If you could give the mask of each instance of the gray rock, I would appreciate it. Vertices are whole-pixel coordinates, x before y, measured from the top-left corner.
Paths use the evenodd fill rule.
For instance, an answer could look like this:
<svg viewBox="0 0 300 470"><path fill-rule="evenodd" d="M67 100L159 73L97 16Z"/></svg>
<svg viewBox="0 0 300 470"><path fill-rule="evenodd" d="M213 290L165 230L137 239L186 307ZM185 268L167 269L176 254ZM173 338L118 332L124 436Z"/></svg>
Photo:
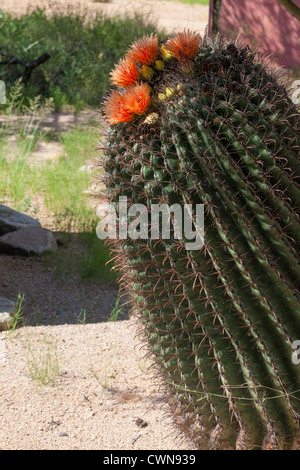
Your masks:
<svg viewBox="0 0 300 470"><path fill-rule="evenodd" d="M8 299L0 297L0 331L8 330L8 329L12 327L14 319L14 315L16 310L16 303Z"/></svg>
<svg viewBox="0 0 300 470"><path fill-rule="evenodd" d="M0 237L0 253L11 255L29 256L40 255L49 252L54 252L57 248L57 243L51 231L38 227L27 227L8 233Z"/></svg>
<svg viewBox="0 0 300 470"><path fill-rule="evenodd" d="M0 236L10 232L17 230L21 228L30 227L34 226L35 227L42 227L39 221L29 216L16 211L4 205L0 204Z"/></svg>

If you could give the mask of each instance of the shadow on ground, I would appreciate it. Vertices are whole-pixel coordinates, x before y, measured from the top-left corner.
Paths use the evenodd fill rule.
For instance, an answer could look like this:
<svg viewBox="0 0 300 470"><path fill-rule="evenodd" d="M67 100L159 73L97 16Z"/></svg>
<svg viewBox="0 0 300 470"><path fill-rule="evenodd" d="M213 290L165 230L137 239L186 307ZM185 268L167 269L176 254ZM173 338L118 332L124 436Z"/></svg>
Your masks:
<svg viewBox="0 0 300 470"><path fill-rule="evenodd" d="M28 326L45 325L54 325L104 322L113 319L122 320L128 318L129 305L121 307L126 301L125 297L119 297L119 291L116 279L105 264L107 253L100 253L99 262L99 268L96 261L85 258L84 247L78 238L78 234L63 234L58 232L54 234L59 243L57 253L40 257L27 257L0 255L1 276L0 281L0 296L16 301L19 295L24 296L23 307L23 322ZM99 244L99 250L103 250L104 246ZM60 241L67 238L67 243Z"/></svg>

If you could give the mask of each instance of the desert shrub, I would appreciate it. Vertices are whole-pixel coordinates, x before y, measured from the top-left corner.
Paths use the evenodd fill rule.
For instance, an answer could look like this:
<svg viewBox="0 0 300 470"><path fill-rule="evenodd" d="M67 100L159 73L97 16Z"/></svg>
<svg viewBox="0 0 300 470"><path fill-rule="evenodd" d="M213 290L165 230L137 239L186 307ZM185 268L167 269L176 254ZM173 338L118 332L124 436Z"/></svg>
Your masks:
<svg viewBox="0 0 300 470"><path fill-rule="evenodd" d="M0 45L0 51L22 60L24 63L29 62L48 52L51 56L49 60L33 70L30 76L25 82L24 93L29 99L41 94L45 98L52 97L57 111L64 105L73 105L78 110L85 106L98 107L108 86L109 74L113 66L135 39L143 34L149 33L155 30L155 25L138 13L133 17L119 17L109 18L99 13L87 20L85 16L68 11L68 15L58 12L49 17L43 9L38 9L17 19L6 13L1 12ZM24 74L24 66L16 64L12 65L1 64L0 69L0 79L6 82L8 93L11 84ZM10 57L1 55L0 62L7 62Z"/></svg>

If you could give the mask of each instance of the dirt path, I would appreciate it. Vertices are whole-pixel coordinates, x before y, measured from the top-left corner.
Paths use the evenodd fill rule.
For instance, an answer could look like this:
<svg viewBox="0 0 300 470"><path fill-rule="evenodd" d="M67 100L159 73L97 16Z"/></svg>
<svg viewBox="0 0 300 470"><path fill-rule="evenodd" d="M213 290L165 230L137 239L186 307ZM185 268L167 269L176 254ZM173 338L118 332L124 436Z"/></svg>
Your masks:
<svg viewBox="0 0 300 470"><path fill-rule="evenodd" d="M0 9L18 15L23 14L37 6L44 8L50 13L59 9L66 11L103 11L106 15L125 14L131 14L134 12L139 12L145 14L156 22L158 27L166 30L166 32L171 32L175 29L180 30L187 28L194 30L203 31L208 22L208 6L205 6L197 4L193 5L177 2L145 0L131 0L127 2L123 0L112 0L108 3L93 2L92 0L50 0L46 1L42 0L10 0L0 0Z"/></svg>
<svg viewBox="0 0 300 470"><path fill-rule="evenodd" d="M48 450L66 449L117 450L194 450L193 443L178 434L178 430L168 413L169 409L165 396L154 376L150 361L146 359L133 321L125 316L118 322L107 322L118 292L116 286L104 282L82 283L75 272L59 281L55 275L55 267L36 259L24 259L0 256L0 296L9 297L15 300L18 292L25 293L25 315L28 325L17 329L14 333L0 332L0 449L15 450L19 449ZM157 20L158 26L170 31L186 27L203 31L208 21L208 8L200 5L193 6L176 2L150 1L134 1L127 3L115 0L106 4L86 0L80 1L0 0L0 9L19 15L36 6L41 6L50 12L59 8L68 9L103 9L108 15L137 9ZM65 124L73 125L73 117L57 115L53 118ZM79 314L85 307L89 313L85 324L80 324ZM42 219L43 226L47 225L47 220Z"/></svg>

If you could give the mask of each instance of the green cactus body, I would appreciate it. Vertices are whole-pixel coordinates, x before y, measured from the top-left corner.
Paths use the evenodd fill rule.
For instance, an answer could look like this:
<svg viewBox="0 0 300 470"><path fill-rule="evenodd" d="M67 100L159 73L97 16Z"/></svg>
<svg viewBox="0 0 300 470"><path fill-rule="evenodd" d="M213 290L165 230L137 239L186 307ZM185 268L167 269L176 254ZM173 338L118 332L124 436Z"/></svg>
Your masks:
<svg viewBox="0 0 300 470"><path fill-rule="evenodd" d="M299 155L300 129L298 112L280 81L280 76L243 45L205 36L199 43L196 55L188 61L173 59L166 61L162 70L158 70L148 83L151 87L151 101L145 113L127 122L115 123L108 127L104 164L108 199L117 209L120 196L128 197L128 205L143 204L150 212L153 204L205 205L205 233L204 246L197 250L187 249L187 238L176 239L171 223L170 237L152 239L150 231L144 238L110 240L112 251L117 254L116 266L122 274L120 282L131 296L133 310L139 319L145 338L169 393L173 413L182 428L201 449L255 449L259 448L290 449L299 432L300 402L300 366L292 360L294 341L300 340L299 265L300 228L299 215L300 195L299 178L300 174Z"/></svg>

